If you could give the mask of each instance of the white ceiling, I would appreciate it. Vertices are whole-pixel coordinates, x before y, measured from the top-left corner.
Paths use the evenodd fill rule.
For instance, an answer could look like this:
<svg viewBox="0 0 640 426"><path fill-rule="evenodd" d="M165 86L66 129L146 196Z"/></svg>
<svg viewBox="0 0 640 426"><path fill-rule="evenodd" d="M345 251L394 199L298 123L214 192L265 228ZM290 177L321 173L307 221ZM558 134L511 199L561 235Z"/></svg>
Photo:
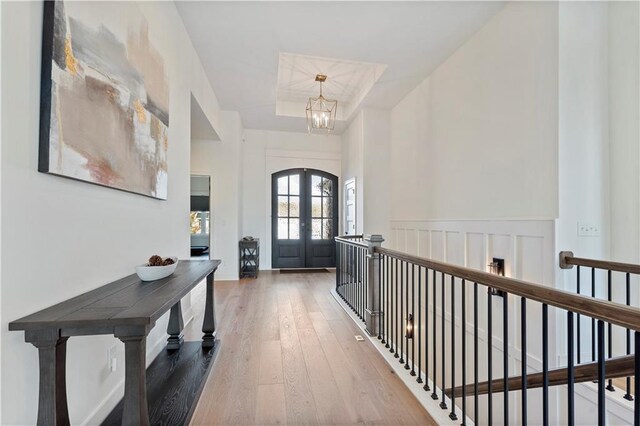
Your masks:
<svg viewBox="0 0 640 426"><path fill-rule="evenodd" d="M392 1L384 2L203 2L179 1L177 7L223 109L239 111L245 128L306 132L306 123L303 117L288 117L275 115L278 92L278 66L281 53L287 53L387 65L386 69L364 97L359 106L391 108L398 102L503 7L504 2L450 2L446 1L408 2ZM337 122L335 132L340 133L346 126L346 122Z"/></svg>

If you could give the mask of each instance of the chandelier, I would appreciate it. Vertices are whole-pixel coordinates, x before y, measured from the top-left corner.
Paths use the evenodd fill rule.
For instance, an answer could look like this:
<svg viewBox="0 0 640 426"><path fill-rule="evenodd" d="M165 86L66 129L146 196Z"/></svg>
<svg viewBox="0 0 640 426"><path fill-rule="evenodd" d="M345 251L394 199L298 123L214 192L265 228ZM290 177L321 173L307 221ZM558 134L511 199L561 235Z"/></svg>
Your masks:
<svg viewBox="0 0 640 426"><path fill-rule="evenodd" d="M326 75L317 74L314 80L320 83L320 93L318 97L310 97L307 104L306 113L309 134L316 133L329 133L334 129L337 106L337 100L326 99L322 93L322 83L326 81L327 77Z"/></svg>

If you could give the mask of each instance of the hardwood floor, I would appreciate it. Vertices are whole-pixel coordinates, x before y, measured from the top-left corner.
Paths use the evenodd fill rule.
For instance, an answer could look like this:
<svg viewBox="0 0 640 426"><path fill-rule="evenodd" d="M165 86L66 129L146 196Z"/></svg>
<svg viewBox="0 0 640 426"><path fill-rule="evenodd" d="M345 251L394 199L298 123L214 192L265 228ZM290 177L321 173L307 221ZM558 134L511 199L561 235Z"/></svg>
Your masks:
<svg viewBox="0 0 640 426"><path fill-rule="evenodd" d="M222 343L192 420L191 425L341 424L372 424L385 425L412 424L429 425L436 424L394 373L370 342L356 342L354 334L363 334L329 294L335 278L332 273L283 273L263 271L258 279L248 279L232 282L216 282L215 289L218 337ZM204 293L202 286L193 295L194 319L185 330L185 340L200 339L201 309Z"/></svg>

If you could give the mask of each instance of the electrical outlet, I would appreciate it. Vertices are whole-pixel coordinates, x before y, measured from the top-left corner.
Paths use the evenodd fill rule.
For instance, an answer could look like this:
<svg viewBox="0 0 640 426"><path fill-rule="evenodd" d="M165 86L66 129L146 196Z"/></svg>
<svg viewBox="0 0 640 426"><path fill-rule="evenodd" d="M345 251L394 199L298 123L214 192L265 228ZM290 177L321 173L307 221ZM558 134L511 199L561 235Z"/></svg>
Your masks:
<svg viewBox="0 0 640 426"><path fill-rule="evenodd" d="M584 222L580 221L578 224L578 236L585 237L595 237L600 236L600 230L599 226L592 222Z"/></svg>
<svg viewBox="0 0 640 426"><path fill-rule="evenodd" d="M117 347L118 346L114 345L108 349L107 356L107 364L110 372L115 372L117 367Z"/></svg>

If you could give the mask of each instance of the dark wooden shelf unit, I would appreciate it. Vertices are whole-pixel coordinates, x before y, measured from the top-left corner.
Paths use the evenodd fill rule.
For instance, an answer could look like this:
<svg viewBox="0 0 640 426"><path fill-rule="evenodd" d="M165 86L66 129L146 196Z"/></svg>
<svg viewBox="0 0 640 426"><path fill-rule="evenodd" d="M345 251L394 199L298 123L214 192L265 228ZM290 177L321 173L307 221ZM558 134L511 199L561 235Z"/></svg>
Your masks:
<svg viewBox="0 0 640 426"><path fill-rule="evenodd" d="M245 239L239 241L239 277L241 278L250 277L257 278L259 269L259 239L249 240L243 240Z"/></svg>

